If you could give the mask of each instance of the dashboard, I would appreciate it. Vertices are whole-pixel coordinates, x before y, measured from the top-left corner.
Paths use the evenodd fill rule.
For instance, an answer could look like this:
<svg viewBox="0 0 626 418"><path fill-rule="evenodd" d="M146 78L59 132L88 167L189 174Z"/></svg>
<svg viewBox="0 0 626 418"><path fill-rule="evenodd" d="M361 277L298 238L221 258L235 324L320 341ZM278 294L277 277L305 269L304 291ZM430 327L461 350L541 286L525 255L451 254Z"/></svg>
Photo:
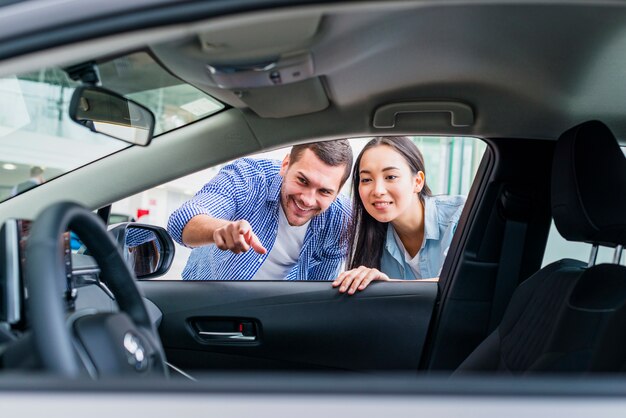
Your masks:
<svg viewBox="0 0 626 418"><path fill-rule="evenodd" d="M32 221L24 219L8 219L0 229L0 320L12 325L20 323L25 318L24 311L24 302L28 297L27 285L24 278L24 271L26 263L26 245L30 232ZM75 286L73 282L72 259L72 253L70 247L70 233L66 232L60 237L62 252L59 257L63 259L63 264L67 280L66 287L66 297L71 297L73 290Z"/></svg>
<svg viewBox="0 0 626 418"><path fill-rule="evenodd" d="M28 240L32 221L25 219L8 219L0 228L0 324L9 329L20 330L26 330L28 326L26 311L26 303L28 299L28 285L25 281L26 255L26 244ZM68 231L60 237L62 250L58 257L63 260L63 265L66 281L63 295L68 311L77 311L85 309L112 312L118 310L113 294L99 278L100 270L94 259L84 252L76 235ZM148 311L156 326L160 323L161 313L151 301L144 299Z"/></svg>

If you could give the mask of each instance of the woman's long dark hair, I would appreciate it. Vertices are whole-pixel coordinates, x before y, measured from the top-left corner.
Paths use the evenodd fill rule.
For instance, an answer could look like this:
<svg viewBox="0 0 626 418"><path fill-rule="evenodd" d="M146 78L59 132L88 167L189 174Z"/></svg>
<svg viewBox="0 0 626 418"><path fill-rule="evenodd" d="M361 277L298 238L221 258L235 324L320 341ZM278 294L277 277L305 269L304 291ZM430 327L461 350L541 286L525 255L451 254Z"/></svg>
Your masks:
<svg viewBox="0 0 626 418"><path fill-rule="evenodd" d="M367 150L377 146L384 145L389 146L402 155L415 176L420 170L426 174L423 156L413 141L407 137L376 137L367 143L357 158L353 169L352 178L353 205L352 220L348 229L349 245L347 269L363 266L380 269L380 262L388 223L382 223L373 218L365 209L359 195L360 175L360 162L363 155ZM431 196L432 194L425 180L419 196L423 203L423 196Z"/></svg>

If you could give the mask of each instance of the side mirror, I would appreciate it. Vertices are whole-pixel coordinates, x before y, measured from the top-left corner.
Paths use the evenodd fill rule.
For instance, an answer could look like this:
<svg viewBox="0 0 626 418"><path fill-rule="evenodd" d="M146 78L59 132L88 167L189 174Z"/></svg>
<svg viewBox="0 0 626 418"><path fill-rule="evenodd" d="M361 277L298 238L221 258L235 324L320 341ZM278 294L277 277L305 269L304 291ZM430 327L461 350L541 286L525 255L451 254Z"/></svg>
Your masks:
<svg viewBox="0 0 626 418"><path fill-rule="evenodd" d="M113 234L118 246L129 266L134 272L137 278L146 279L160 276L166 273L170 268L174 259L175 247L172 239L164 228L152 225L133 223L120 223L110 227L109 231Z"/></svg>
<svg viewBox="0 0 626 418"><path fill-rule="evenodd" d="M143 106L118 94L99 87L87 86L81 86L74 91L69 108L70 118L76 122L96 132L136 145L147 146L152 138L155 125L155 118L152 112Z"/></svg>

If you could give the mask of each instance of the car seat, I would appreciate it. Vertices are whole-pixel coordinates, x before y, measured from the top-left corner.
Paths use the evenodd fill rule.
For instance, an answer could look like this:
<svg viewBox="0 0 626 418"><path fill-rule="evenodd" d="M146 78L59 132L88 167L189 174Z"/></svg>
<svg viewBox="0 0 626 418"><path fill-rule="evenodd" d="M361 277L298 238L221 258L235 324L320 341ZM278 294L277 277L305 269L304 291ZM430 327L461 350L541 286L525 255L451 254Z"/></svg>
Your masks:
<svg viewBox="0 0 626 418"><path fill-rule="evenodd" d="M619 265L623 245L626 244L626 159L611 131L600 121L590 121L572 128L560 136L555 148L552 172L551 206L556 227L562 236L570 241L592 243L592 252L588 263L570 259L564 259L546 266L518 286L511 299L500 324L468 357L457 369L454 375L476 372L495 372L509 374L523 374L535 372L606 372L623 370L626 353L626 267ZM613 264L594 265L599 245L616 248Z"/></svg>

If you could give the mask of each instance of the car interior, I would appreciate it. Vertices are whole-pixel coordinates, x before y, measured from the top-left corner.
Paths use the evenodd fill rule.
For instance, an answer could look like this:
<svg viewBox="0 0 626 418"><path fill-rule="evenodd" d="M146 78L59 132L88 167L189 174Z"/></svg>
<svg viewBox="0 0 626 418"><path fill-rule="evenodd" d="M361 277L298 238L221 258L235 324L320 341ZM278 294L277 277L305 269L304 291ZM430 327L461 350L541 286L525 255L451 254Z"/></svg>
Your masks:
<svg viewBox="0 0 626 418"><path fill-rule="evenodd" d="M619 92L626 55L626 7L618 3L566 2L392 2L297 3L274 9L245 9L218 14L206 3L191 13L186 4L164 6L152 14L125 7L135 23L69 40L62 26L48 26L49 42L35 48L40 26L23 35L23 49L0 48L0 76L24 82L43 67L57 71L70 87L60 113L84 135L95 135L108 149L39 185L0 203L0 372L43 372L70 378L136 377L198 379L218 371L294 371L345 373L403 372L412 375L439 374L454 378L480 373L503 375L620 373L626 369L624 344L626 271L621 250L626 243L626 157L620 146L626 137L625 96ZM164 228L130 222L106 229L113 202L190 174L243 156L300 143L332 139L400 135L473 136L487 143L438 282L377 283L350 297L338 293L328 282L153 280L167 271L176 250ZM178 85L198 92L185 111L205 106L187 121L168 125L175 102L156 107L156 95ZM592 245L588 259L575 254L542 267L552 221L563 239ZM599 246L615 251L612 263L595 263ZM107 113L86 105L100 100L108 106ZM80 252L71 250L74 233L82 243ZM116 21L101 5L102 10L103 22Z"/></svg>
<svg viewBox="0 0 626 418"><path fill-rule="evenodd" d="M596 253L591 255L589 263L571 259L560 260L543 268L521 284L514 292L501 322L491 335L484 340L460 366L456 372L497 371L514 373L543 372L614 372L623 370L625 357L616 351L616 347L621 345L619 328L623 295L622 287L626 276L626 267L615 263L595 264ZM617 231L623 223L621 211L612 201L612 193L604 194L596 188L596 181L612 183L605 191L622 193L623 185L621 174L626 168L626 159L622 158L617 142L609 129L602 122L592 121L574 127L564 133L557 143L554 153L551 201L552 213L559 232L568 240L593 243L595 253L599 244L616 248L616 263L621 256L622 233Z"/></svg>

